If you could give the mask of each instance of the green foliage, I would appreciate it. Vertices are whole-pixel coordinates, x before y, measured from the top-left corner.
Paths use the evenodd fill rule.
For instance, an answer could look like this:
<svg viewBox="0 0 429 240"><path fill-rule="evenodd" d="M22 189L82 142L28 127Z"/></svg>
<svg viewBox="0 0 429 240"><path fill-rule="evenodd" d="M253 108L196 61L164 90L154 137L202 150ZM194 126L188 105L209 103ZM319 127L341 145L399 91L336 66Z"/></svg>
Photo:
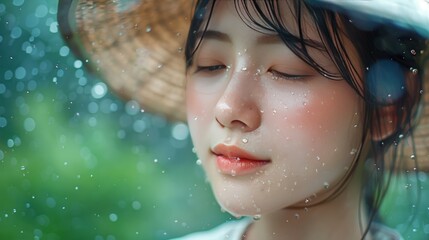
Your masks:
<svg viewBox="0 0 429 240"><path fill-rule="evenodd" d="M24 117L18 113L14 114L14 129L19 130L20 142L19 146L6 146L1 141L0 149L4 149L4 158L0 163L0 188L5 196L0 201L0 234L3 239L95 239L99 238L112 239L160 239L184 234L193 229L213 227L210 223L205 226L198 222L211 212L214 217L207 220L208 223L218 221L226 217L221 217L218 208L204 183L202 188L195 184L196 178L183 171L191 169L188 163L186 168L180 167L166 174L166 170L148 153L116 137L115 127L110 118L102 117L97 118L97 124L91 127L86 121L74 121L80 124L71 124L61 111L62 103L55 102L49 93L45 93L43 102L39 100L40 94L29 94L24 97L32 113ZM36 124L34 130L26 132L23 124L27 118L32 118ZM204 207L203 214L192 213L192 207ZM211 204L204 206L203 202Z"/></svg>

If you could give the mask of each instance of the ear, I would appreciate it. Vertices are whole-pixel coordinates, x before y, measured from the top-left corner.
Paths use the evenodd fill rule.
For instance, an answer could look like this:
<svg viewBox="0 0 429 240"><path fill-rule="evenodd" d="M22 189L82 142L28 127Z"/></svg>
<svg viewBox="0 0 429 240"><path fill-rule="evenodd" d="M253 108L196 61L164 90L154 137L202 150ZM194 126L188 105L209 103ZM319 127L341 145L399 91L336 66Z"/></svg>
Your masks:
<svg viewBox="0 0 429 240"><path fill-rule="evenodd" d="M418 83L419 83L419 77L417 73L411 69L412 70L404 72L405 84L407 93L403 101L395 102L386 106L381 106L376 109L376 113L372 117L372 128L371 137L373 141L380 141L385 139L389 137L394 134L397 130L398 126L404 125L407 118L414 110L415 105L418 101L418 98L421 87ZM400 116L402 116L400 120Z"/></svg>
<svg viewBox="0 0 429 240"><path fill-rule="evenodd" d="M372 117L371 122L372 120L372 126L371 137L373 141L380 141L387 138L392 135L396 131L398 124L397 105L390 105L388 106L383 106L378 108Z"/></svg>

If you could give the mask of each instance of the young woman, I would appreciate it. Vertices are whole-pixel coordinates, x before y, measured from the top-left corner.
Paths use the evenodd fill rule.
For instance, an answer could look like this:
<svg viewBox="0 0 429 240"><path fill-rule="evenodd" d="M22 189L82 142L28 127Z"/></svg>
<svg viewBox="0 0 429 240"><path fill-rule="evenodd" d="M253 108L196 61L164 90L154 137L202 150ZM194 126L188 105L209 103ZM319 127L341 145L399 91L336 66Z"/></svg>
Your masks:
<svg viewBox="0 0 429 240"><path fill-rule="evenodd" d="M112 88L136 98L148 109L174 119L181 119L185 113L195 148L220 206L234 216L252 216L239 221L227 223L207 232L190 234L182 239L402 239L397 232L374 222L388 184L388 171L404 169L404 153L414 159L419 156L420 143L410 145L415 149L403 151L404 139L412 139L417 116L421 114L420 105L425 77L423 68L427 58L424 27L419 26L425 16L412 22L367 7L363 4L351 7L336 1L248 1L242 0L221 1L209 0L192 3L181 2L180 7L153 2L139 3L128 5L110 5L102 1L97 3L77 2L79 42L85 46L97 68L105 75ZM98 37L103 31L103 24L110 24L109 33L118 29L118 36L111 38ZM71 38L67 23L59 19L67 38ZM388 1L373 1L381 7L388 7ZM83 56L80 47L71 42L79 56ZM91 12L98 21L84 20ZM418 171L418 162L414 161L405 167L413 166ZM187 35L185 46L180 45L183 35ZM186 62L180 60L181 52L185 52ZM62 8L67 12L69 5L63 3ZM190 22L186 13L192 10ZM172 112L174 108L184 110Z"/></svg>

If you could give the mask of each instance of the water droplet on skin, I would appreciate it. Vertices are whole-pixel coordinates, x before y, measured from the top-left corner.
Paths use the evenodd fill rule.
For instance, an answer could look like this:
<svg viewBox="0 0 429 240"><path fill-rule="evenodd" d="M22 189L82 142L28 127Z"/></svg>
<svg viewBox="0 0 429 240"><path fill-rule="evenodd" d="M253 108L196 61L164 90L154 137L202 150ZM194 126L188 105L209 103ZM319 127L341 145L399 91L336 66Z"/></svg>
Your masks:
<svg viewBox="0 0 429 240"><path fill-rule="evenodd" d="M419 92L420 94L424 94L422 93L425 91L421 90Z"/></svg>
<svg viewBox="0 0 429 240"><path fill-rule="evenodd" d="M301 216L297 213L294 214L295 219L299 219L300 217Z"/></svg>
<svg viewBox="0 0 429 240"><path fill-rule="evenodd" d="M324 184L323 184L325 189L328 189L329 187L330 186L328 182L324 182Z"/></svg>
<svg viewBox="0 0 429 240"><path fill-rule="evenodd" d="M356 124L352 127L357 128L358 126L358 124Z"/></svg>
<svg viewBox="0 0 429 240"><path fill-rule="evenodd" d="M308 204L310 201L310 199L306 198L304 202L306 204Z"/></svg>
<svg viewBox="0 0 429 240"><path fill-rule="evenodd" d="M418 72L418 69L412 69L412 72L415 76Z"/></svg>
<svg viewBox="0 0 429 240"><path fill-rule="evenodd" d="M246 144L247 142L248 144L248 139L244 138L243 137L242 142Z"/></svg>
<svg viewBox="0 0 429 240"><path fill-rule="evenodd" d="M254 215L253 218L253 220L257 221L261 219L261 215Z"/></svg>
<svg viewBox="0 0 429 240"><path fill-rule="evenodd" d="M240 70L243 71L247 71L247 67L244 67Z"/></svg>
<svg viewBox="0 0 429 240"><path fill-rule="evenodd" d="M203 162L199 159L197 159L196 162L197 165L201 165L202 163Z"/></svg>
<svg viewBox="0 0 429 240"><path fill-rule="evenodd" d="M231 176L236 176L236 171L235 170L231 170Z"/></svg>
<svg viewBox="0 0 429 240"><path fill-rule="evenodd" d="M148 32L148 33L152 31L152 29L150 25L147 25L146 28L146 32Z"/></svg>
<svg viewBox="0 0 429 240"><path fill-rule="evenodd" d="M414 160L415 158L416 160L416 158L415 154L411 154L410 157L410 158Z"/></svg>
<svg viewBox="0 0 429 240"><path fill-rule="evenodd" d="M350 155L355 155L357 153L357 149L354 149L354 148L350 151Z"/></svg>

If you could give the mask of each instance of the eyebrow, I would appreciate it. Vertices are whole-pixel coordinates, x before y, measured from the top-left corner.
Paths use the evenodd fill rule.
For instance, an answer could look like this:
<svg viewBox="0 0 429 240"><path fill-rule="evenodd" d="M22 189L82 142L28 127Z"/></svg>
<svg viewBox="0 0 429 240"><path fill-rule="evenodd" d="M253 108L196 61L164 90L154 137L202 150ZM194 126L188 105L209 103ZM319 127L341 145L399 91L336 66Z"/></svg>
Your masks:
<svg viewBox="0 0 429 240"><path fill-rule="evenodd" d="M200 38L204 37L204 39L209 39L221 41L221 42L232 43L232 41L229 35L225 33L219 31L213 30L208 30L206 31L201 31L197 32L197 39L202 39ZM284 43L282 39L276 34L265 34L260 36L256 38L256 43L261 44L273 44ZM315 47L315 48L320 50L324 50L325 48L323 43L319 41L311 39L304 39L304 42L309 45Z"/></svg>
<svg viewBox="0 0 429 240"><path fill-rule="evenodd" d="M216 40L229 43L233 43L229 35L225 33L213 30L208 30L204 32L200 30L197 34L197 38L200 38ZM260 44L271 44L282 43L282 41L279 37L278 35L264 35L257 37L257 38L256 42Z"/></svg>

